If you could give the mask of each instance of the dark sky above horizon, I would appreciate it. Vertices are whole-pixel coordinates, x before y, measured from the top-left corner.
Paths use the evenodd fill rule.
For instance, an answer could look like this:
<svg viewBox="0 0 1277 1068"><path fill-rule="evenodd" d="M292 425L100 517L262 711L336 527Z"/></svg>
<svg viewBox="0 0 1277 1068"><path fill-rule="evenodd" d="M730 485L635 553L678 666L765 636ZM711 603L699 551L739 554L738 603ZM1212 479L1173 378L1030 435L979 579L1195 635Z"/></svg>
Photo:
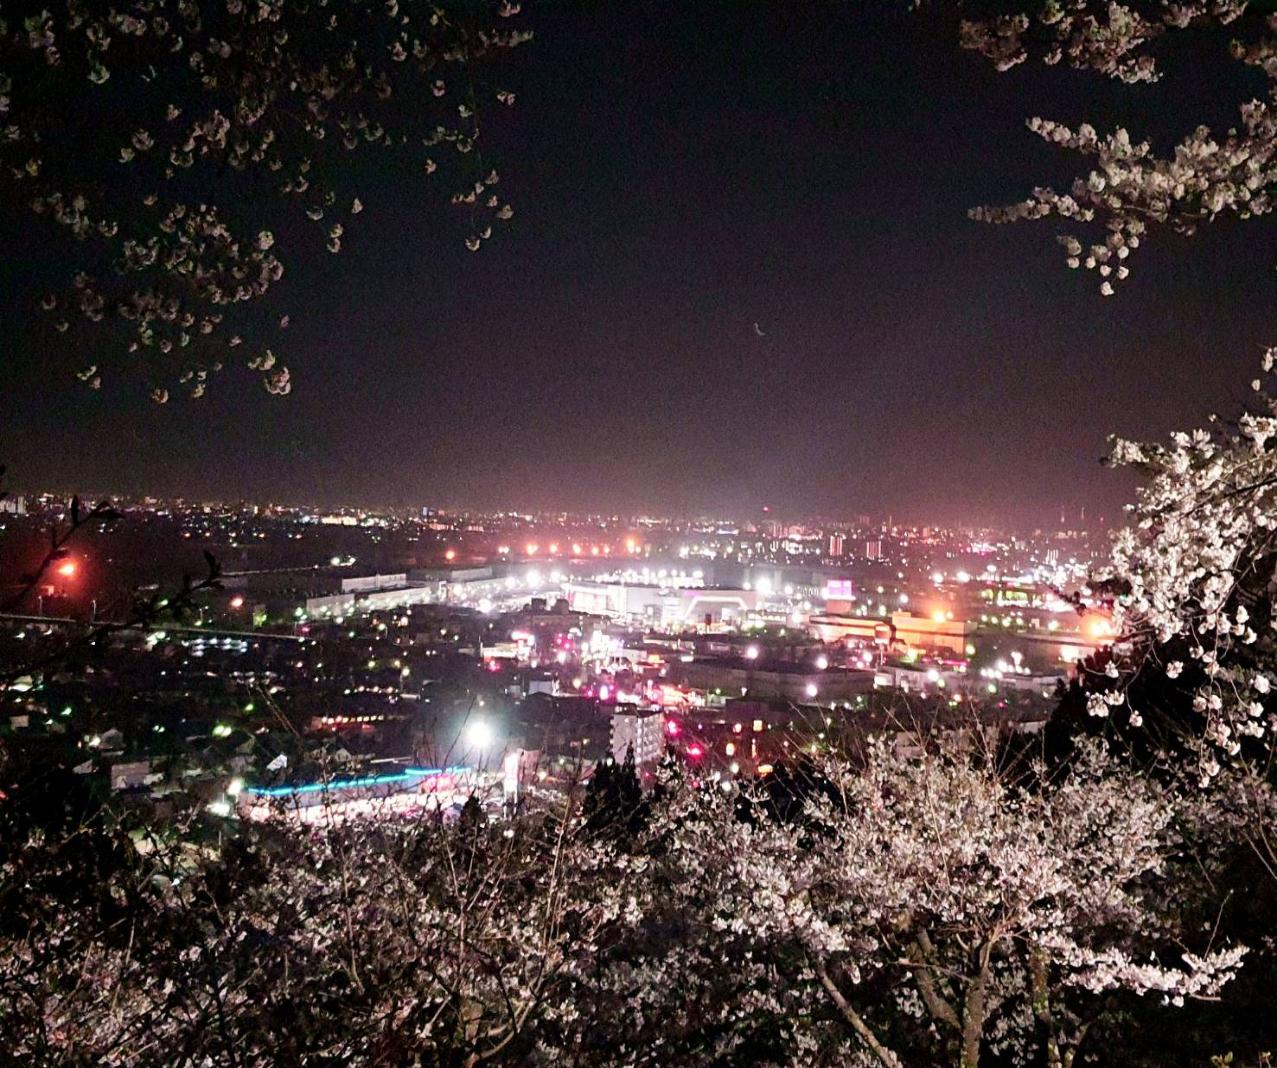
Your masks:
<svg viewBox="0 0 1277 1068"><path fill-rule="evenodd" d="M355 504L449 504L585 510L753 513L765 502L780 514L887 514L925 521L1051 522L1063 506L1113 518L1131 483L1099 465L1107 433L1156 437L1242 403L1263 345L1276 342L1277 229L1265 222L1217 224L1191 240L1158 233L1132 260L1132 277L1106 301L1091 276L1066 271L1051 223L992 228L966 220L971 204L1014 201L1039 181L1065 185L1081 164L1041 143L1022 126L1027 115L1127 125L1164 143L1202 121L1226 127L1262 82L1212 49L1200 63L1173 65L1163 86L1130 89L1074 72L1024 67L1003 76L958 47L952 20L887 2L525 2L526 24L537 32L501 81L518 91L518 106L490 119L484 135L518 216L477 255L464 250L464 225L426 184L370 173L357 191L365 205L338 258L319 251L295 261L277 302L293 319L278 348L296 378L291 397L269 397L252 375L224 372L202 401L153 406L136 380L94 394L76 383L31 310L40 293L20 269L32 242L48 239L29 217L0 222L0 448L11 485Z"/></svg>

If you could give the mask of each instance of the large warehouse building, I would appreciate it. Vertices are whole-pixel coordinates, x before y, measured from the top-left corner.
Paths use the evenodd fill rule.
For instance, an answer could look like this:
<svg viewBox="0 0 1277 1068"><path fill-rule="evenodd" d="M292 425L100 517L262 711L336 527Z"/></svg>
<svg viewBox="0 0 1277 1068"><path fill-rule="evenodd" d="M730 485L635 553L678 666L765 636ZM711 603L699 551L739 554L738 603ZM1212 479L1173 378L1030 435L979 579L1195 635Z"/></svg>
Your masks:
<svg viewBox="0 0 1277 1068"><path fill-rule="evenodd" d="M607 616L620 620L640 622L655 626L676 628L739 622L758 607L760 596L757 591L734 588L671 588L653 584L610 583L574 581L567 586L569 604L573 611Z"/></svg>

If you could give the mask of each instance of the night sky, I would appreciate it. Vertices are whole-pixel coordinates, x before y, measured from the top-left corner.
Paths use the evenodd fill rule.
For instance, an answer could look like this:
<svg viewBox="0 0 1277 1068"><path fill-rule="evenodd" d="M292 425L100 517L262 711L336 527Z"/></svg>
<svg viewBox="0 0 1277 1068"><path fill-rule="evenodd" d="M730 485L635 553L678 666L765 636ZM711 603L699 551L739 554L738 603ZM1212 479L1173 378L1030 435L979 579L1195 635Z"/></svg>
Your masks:
<svg viewBox="0 0 1277 1068"><path fill-rule="evenodd" d="M356 190L368 209L350 227L343 255L297 254L272 302L293 321L275 346L296 377L291 397L269 397L251 374L224 372L201 401L153 405L136 379L88 392L70 373L88 361L59 354L37 311L38 273L60 254L31 216L0 220L0 455L13 485L327 503L472 505L585 510L753 513L765 502L784 515L880 513L924 521L1054 522L1062 506L1113 518L1131 483L1098 465L1109 432L1158 437L1243 401L1263 344L1276 343L1277 229L1265 223L1215 225L1191 241L1158 233L1131 259L1132 276L1111 299L1098 296L1095 275L1067 271L1050 222L995 228L966 220L968 206L1015 200L1041 180L1065 185L1082 164L1041 144L1022 124L1029 114L1102 125L1118 118L1162 144L1200 121L1229 126L1240 98L1262 92L1264 81L1212 50L1209 61L1174 66L1162 87L1128 88L1069 71L1022 67L1003 76L957 46L954 22L895 3L525 2L526 25L538 33L500 81L518 92L518 106L488 119L484 139L518 215L479 255L464 249L465 221L443 202L450 187L369 172Z"/></svg>

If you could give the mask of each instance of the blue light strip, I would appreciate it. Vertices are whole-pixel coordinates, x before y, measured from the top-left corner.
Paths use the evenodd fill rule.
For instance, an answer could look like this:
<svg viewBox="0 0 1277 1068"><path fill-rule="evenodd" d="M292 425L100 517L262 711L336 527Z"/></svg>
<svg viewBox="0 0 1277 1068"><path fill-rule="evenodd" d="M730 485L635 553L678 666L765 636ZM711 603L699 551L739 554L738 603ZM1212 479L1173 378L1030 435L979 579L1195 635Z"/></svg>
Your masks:
<svg viewBox="0 0 1277 1068"><path fill-rule="evenodd" d="M305 784L294 786L264 787L245 787L244 792L255 796L272 797L283 797L309 793L401 783L440 775L445 773L458 774L470 770L464 767L443 768L410 768L400 773L326 782Z"/></svg>

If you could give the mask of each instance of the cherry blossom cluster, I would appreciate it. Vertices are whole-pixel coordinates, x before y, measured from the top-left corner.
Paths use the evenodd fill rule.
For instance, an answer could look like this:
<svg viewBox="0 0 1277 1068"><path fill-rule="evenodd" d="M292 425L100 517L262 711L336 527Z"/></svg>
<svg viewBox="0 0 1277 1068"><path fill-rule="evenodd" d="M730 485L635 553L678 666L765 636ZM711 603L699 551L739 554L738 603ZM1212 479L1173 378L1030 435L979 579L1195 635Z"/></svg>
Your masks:
<svg viewBox="0 0 1277 1068"><path fill-rule="evenodd" d="M277 1063L317 1057L343 1063L414 1063L414 1057L467 1065L492 1061L535 1024L549 1031L574 1015L573 988L592 970L599 937L625 906L620 889L605 868L609 851L542 818L504 828L480 818L457 825L429 817L406 825L372 821L310 834L281 826L265 839L231 846L216 866L203 866L190 829L144 839L132 862L84 896L48 893L21 906L23 913L0 939L0 978L6 1046L13 1054L111 1065L150 1063ZM4 856L3 875L55 880L80 878L38 836ZM133 930L121 939L101 914L115 903L133 906Z"/></svg>
<svg viewBox="0 0 1277 1068"><path fill-rule="evenodd" d="M0 1026L10 1054L116 1065L144 1063L162 1048L183 1063L270 1063L328 1058L345 1063L592 1064L630 1068L706 1062L886 1066L915 1063L1068 1065L1114 991L1175 1005L1218 995L1244 962L1243 947L1222 945L1177 921L1169 867L1179 847L1176 797L1089 747L1068 772L1001 770L979 744L949 743L918 759L879 740L855 766L833 759L812 765L798 814L778 810L763 784L729 786L670 769L651 798L641 827L624 841L585 820L571 797L510 819L488 821L475 803L454 820L367 816L303 829L285 821L242 828L213 848L191 820L121 836L116 828L58 838L33 829L0 854L0 877L25 889L0 926ZM84 879L89 864L104 865L100 877Z"/></svg>
<svg viewBox="0 0 1277 1068"><path fill-rule="evenodd" d="M1136 0L1127 4L1108 0L1048 0L1033 10L963 21L960 34L963 47L980 52L1004 72L1035 55L1050 66L1063 62L1072 67L1090 69L1127 83L1155 81L1161 76L1149 45L1170 30L1210 24L1229 24L1239 18L1247 8L1247 0Z"/></svg>
<svg viewBox="0 0 1277 1068"><path fill-rule="evenodd" d="M1277 432L1277 399L1270 388L1277 350L1269 350L1262 360L1262 376L1252 381L1255 403L1233 423L1213 418L1206 427L1174 434L1166 446L1114 440L1111 457L1115 464L1137 468L1145 477L1131 511L1131 524L1115 536L1111 562L1100 578L1117 581L1123 589L1114 606L1121 637L1115 647L1121 662L1107 665L1112 684L1089 697L1088 711L1099 716L1127 701L1128 683L1140 669L1158 670L1177 680L1190 665L1201 681L1192 694L1192 709L1200 718L1203 746L1202 777L1207 781L1218 775L1222 764L1239 755L1247 738L1270 745L1277 720L1270 702L1277 670L1273 663L1277 546L1277 454L1271 447Z"/></svg>
<svg viewBox="0 0 1277 1068"><path fill-rule="evenodd" d="M1110 993L1122 991L1173 1006L1218 995L1243 964L1245 949L1187 935L1164 906L1174 891L1167 862L1179 847L1172 796L1156 784L1088 748L1068 775L1009 776L973 746L907 759L883 741L870 746L867 766L822 762L802 820L781 818L762 795L669 783L637 862L624 870L635 906L624 914L635 934L622 942L623 967L607 970L585 996L644 1006L635 1039L601 1064L666 1064L685 1027L675 1003L697 1005L696 1025L722 1034L720 1054L751 1048L764 1030L787 1052L778 1064L847 1063L884 1066L915 1062L925 1044L955 1051L954 1063L974 1066L993 1053L1013 1063L1069 1064Z"/></svg>
<svg viewBox="0 0 1277 1068"><path fill-rule="evenodd" d="M467 246L477 250L514 211L492 188L496 178L480 149L480 107L513 105L515 94L483 80L490 62L531 37L513 23L520 6L505 0L463 6L416 0L301 3L293 0L139 0L108 7L67 0L57 5L7 5L0 15L0 179L13 184L21 201L77 241L82 268L75 293L50 295L42 303L53 319L63 345L94 354L80 361L79 378L97 389L107 369L129 371L149 382L153 397L166 400L173 385L197 397L226 359L225 318L231 308L240 331L261 333L247 306L262 302L284 275L283 235L298 241L297 232L278 211L279 197L318 229L321 246L338 253L364 203L348 189L353 154L377 152L424 175L440 167L431 151L446 148L456 157L468 227ZM89 137L65 137L64 128L91 113L113 117ZM288 375L280 368L262 379L269 392L287 393ZM260 223L273 211L279 225L265 230Z"/></svg>
<svg viewBox="0 0 1277 1068"><path fill-rule="evenodd" d="M1127 259L1154 225L1190 236L1202 225L1228 214L1245 220L1271 213L1277 175L1277 89L1273 89L1266 100L1251 100L1240 105L1240 125L1221 133L1199 125L1163 157L1121 126L1106 136L1087 123L1074 128L1042 118L1030 119L1029 128L1045 140L1087 158L1090 168L1065 191L1039 186L1028 198L1008 206L974 208L970 214L976 220L999 223L1055 217L1069 225L1088 224L1093 236L1089 240L1068 231L1059 236L1069 268L1085 268L1098 274L1100 292L1108 297L1129 274ZM1031 14L1006 15L963 23L962 44L981 53L1003 71L1036 55L1044 62L1091 69L1126 82L1148 82L1160 77L1150 45L1167 32L1192 26L1235 24L1250 37L1231 41L1232 56L1277 78L1277 18L1241 20L1247 8L1246 0L1156 0L1135 4L1081 0L1051 0Z"/></svg>

